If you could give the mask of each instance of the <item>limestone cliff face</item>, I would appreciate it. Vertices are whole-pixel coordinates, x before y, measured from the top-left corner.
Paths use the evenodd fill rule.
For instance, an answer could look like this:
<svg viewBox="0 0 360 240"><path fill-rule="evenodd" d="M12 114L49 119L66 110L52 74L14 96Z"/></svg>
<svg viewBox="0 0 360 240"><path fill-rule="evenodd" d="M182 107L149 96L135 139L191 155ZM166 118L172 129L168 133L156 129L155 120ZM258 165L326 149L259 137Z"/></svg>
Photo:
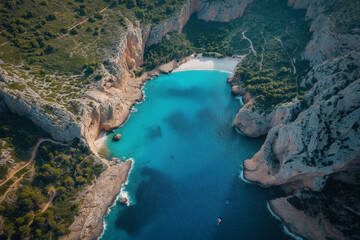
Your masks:
<svg viewBox="0 0 360 240"><path fill-rule="evenodd" d="M329 60L320 65L314 67L302 84L315 84L306 96L309 107L298 115L295 121L285 124L279 124L270 130L262 148L253 158L244 162L245 171L244 175L247 179L266 185L277 185L300 180L305 181L303 185L313 188L317 185L306 181L346 169L348 165L355 161L359 161L360 149L360 77L359 73L360 65L360 53L351 53L339 58ZM356 63L357 71L349 71L349 66Z"/></svg>
<svg viewBox="0 0 360 240"><path fill-rule="evenodd" d="M311 40L307 45L304 53L304 57L310 61L312 66L321 63L326 60L334 57L343 55L350 51L354 51L360 49L360 35L346 33L342 34L337 34L331 31L331 27L332 27L334 23L332 23L330 18L325 13L324 2L321 0L289 0L288 5L294 8L299 9L307 9L306 19L312 21L310 31L313 32L313 36Z"/></svg>
<svg viewBox="0 0 360 240"><path fill-rule="evenodd" d="M308 7L308 17L315 17L312 27L315 32L313 38L307 46L304 56L311 61L312 69L301 81L301 87L310 89L305 96L307 103L305 109L300 109L295 101L266 115L262 115L251 111L251 106L240 110L235 120L235 126L248 135L253 136L264 134L271 129L261 150L251 159L244 162L244 176L248 179L266 185L278 185L293 181L302 180L311 187L315 187L305 179L310 179L342 170L353 161L357 160L360 154L360 134L359 130L360 118L359 102L360 80L360 55L350 47L352 39L357 37L348 38L343 36L337 36L330 32L329 28L324 22L315 20L328 17L320 14L323 9L316 1L308 1L289 1L289 5L296 7ZM329 34L333 34L335 39L332 45L316 43ZM340 39L347 39L349 41L348 49ZM325 53L321 48L325 46L329 48ZM309 53L310 46L315 50ZM252 125L246 124L251 121Z"/></svg>
<svg viewBox="0 0 360 240"><path fill-rule="evenodd" d="M200 0L190 0L182 8L176 16L157 25L151 25L141 28L137 24L127 23L127 29L122 35L117 48L115 56L109 56L109 66L102 66L103 79L89 91L85 93L85 99L80 101L80 109L81 115L80 120L75 116L63 107L55 103L48 103L30 89L31 94L24 94L19 91L9 89L5 87L0 89L0 96L11 111L28 117L41 127L51 134L53 138L64 141L69 141L75 138L82 138L94 150L93 142L97 136L100 130L108 130L119 126L124 123L130 112L133 105L142 98L142 94L141 87L146 79L146 75L141 78L136 78L130 70L138 68L142 64L145 45L149 46L160 42L165 35L170 32L180 32L191 16L194 12L198 12L198 17L205 20L228 21L234 19L242 15L245 8L253 0L237 0L235 1L227 0L221 3L210 3ZM23 79L12 79L2 70L0 74L2 82L10 81L21 82ZM50 108L53 113L48 113Z"/></svg>
<svg viewBox="0 0 360 240"><path fill-rule="evenodd" d="M300 102L296 101L286 104L277 108L277 110L272 112L268 114L258 112L252 107L253 101L249 101L244 107L240 109L233 122L234 126L247 136L253 137L257 137L261 136L266 135L271 128L280 124L290 122L294 115L294 110L300 109Z"/></svg>
<svg viewBox="0 0 360 240"><path fill-rule="evenodd" d="M2 83L13 83L22 82L22 79L13 76L9 76L6 71L0 68L0 76L2 81L0 91L0 97L6 105L6 109L19 115L28 117L36 124L41 127L51 135L55 139L62 141L70 141L76 138L81 138L83 126L80 124L76 123L75 116L69 112L63 107L56 103L51 103L43 101L39 95L31 89L27 89L28 93L14 89L9 88L8 85Z"/></svg>
<svg viewBox="0 0 360 240"><path fill-rule="evenodd" d="M147 46L159 43L166 34L172 32L181 32L183 28L193 13L197 12L197 17L204 20L209 21L214 21L227 22L236 18L240 17L243 13L248 4L252 3L252 0L227 0L220 2L208 2L204 0L188 0L188 3L183 6L178 15L157 25L152 26L150 34L147 42Z"/></svg>
<svg viewBox="0 0 360 240"><path fill-rule="evenodd" d="M85 126L84 135L91 147L100 130L109 130L120 125L126 120L131 108L136 102L142 98L141 86L144 80L140 78L135 78L131 74L130 69L135 68L142 64L142 58L147 36L148 36L149 28L143 30L128 23L128 29L123 35L118 47L116 56L109 59L109 65L106 69L103 65L102 71L104 76L95 88L86 93L85 106L92 102L92 107L87 107L83 120Z"/></svg>

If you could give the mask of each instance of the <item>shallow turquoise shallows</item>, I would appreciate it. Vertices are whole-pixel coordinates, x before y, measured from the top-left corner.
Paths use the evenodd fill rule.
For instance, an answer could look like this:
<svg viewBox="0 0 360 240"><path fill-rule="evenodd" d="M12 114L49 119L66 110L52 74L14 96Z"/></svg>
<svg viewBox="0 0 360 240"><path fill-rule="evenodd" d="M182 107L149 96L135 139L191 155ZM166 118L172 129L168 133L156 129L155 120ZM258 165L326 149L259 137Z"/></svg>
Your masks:
<svg viewBox="0 0 360 240"><path fill-rule="evenodd" d="M106 143L113 157L124 158L133 158L135 162L125 191L129 193L131 204L127 207L117 202L105 219L107 227L101 239L139 240L163 240L232 239L236 240L265 239L290 239L285 235L280 223L272 217L266 208L266 202L273 196L271 190L243 182L240 177L242 162L260 149L263 139L250 139L236 133L232 127L232 121L241 105L240 101L231 96L229 86L225 83L229 73L218 71L184 71L160 76L148 82L144 89L146 96L144 102L136 106L137 111L132 114L124 126L116 130L114 134L121 133L123 138L118 142L112 142L113 134L109 135ZM217 217L222 217L222 224L217 226Z"/></svg>

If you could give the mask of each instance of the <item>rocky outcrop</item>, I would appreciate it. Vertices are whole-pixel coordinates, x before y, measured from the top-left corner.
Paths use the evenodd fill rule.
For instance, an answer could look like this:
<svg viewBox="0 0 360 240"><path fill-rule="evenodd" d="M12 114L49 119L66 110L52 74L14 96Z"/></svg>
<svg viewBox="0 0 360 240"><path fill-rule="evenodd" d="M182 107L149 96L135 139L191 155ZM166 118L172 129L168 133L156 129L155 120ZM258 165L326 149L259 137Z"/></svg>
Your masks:
<svg viewBox="0 0 360 240"><path fill-rule="evenodd" d="M295 120L290 122L286 120L278 124L271 129L261 150L251 159L244 162L245 171L244 175L247 179L266 185L277 185L308 178L312 178L343 170L353 161L357 160L360 154L360 133L359 129L360 123L360 77L359 73L360 65L360 53L352 52L343 56L328 60L314 67L302 81L302 87L311 87L311 90L304 96L307 100L307 108L302 110ZM255 127L262 127L261 123ZM271 118L271 114L266 117Z"/></svg>
<svg viewBox="0 0 360 240"><path fill-rule="evenodd" d="M235 118L233 123L234 127L239 129L244 135L251 137L257 137L261 136L266 135L271 128L280 124L289 122L293 119L297 109L300 109L300 102L296 101L280 106L274 111L268 114L259 112L253 105L253 101L249 101L244 107L240 109Z"/></svg>
<svg viewBox="0 0 360 240"><path fill-rule="evenodd" d="M112 205L119 194L121 190L122 184L126 182L133 161L129 160L109 167L101 174L94 185L90 186L83 191L84 197L83 195L84 202L82 203L82 207L73 224L69 228L71 233L61 238L65 240L96 239L100 236L103 230L103 218L111 205Z"/></svg>
<svg viewBox="0 0 360 240"><path fill-rule="evenodd" d="M360 49L360 35L347 33L337 34L331 31L331 29L335 23L331 22L330 18L325 12L325 7L326 1L316 0L289 0L288 5L294 8L298 9L302 8L307 10L306 17L309 20L313 20L309 31L313 32L313 36L310 42L308 43L304 52L304 57L310 61L312 66L314 66L334 57L344 55L350 51L354 51Z"/></svg>
<svg viewBox="0 0 360 240"><path fill-rule="evenodd" d="M228 22L241 16L245 10L248 5L253 1L251 0L228 0L216 2L202 1L200 0L200 4L196 10L198 19L204 19L202 20L211 21Z"/></svg>
<svg viewBox="0 0 360 240"><path fill-rule="evenodd" d="M81 138L83 126L75 122L75 116L69 112L62 106L56 103L49 103L41 99L39 95L30 89L27 89L28 93L21 91L9 88L4 84L0 90L0 97L6 105L5 109L22 116L26 116L36 124L46 131L55 139L62 141L70 141L76 138ZM10 82L17 82L21 80L8 76L6 72L1 69L1 73L2 78Z"/></svg>
<svg viewBox="0 0 360 240"><path fill-rule="evenodd" d="M322 218L319 216L314 218L297 209L288 202L289 197L283 197L285 198L280 198L270 201L270 207L272 211L280 215L282 220L286 222L286 226L290 232L298 234L305 239L315 239L319 240L332 239L346 239L342 233L333 227L329 220Z"/></svg>
<svg viewBox="0 0 360 240"><path fill-rule="evenodd" d="M160 24L152 26L147 43L145 43L149 46L159 43L166 34L172 32L181 32L183 28L189 19L192 14L196 12L198 18L207 21L214 21L227 22L242 16L243 13L248 4L252 3L252 0L227 0L219 2L211 2L204 0L188 0L187 4L183 5L178 15Z"/></svg>
<svg viewBox="0 0 360 240"><path fill-rule="evenodd" d="M360 134L359 130L360 118L359 102L360 80L360 57L358 52L352 50L360 47L352 44L352 39L358 37L357 35L350 38L342 35L331 34L329 18L323 13L324 9L317 0L299 1L289 1L289 5L298 8L307 7L307 17L313 19L312 28L314 32L313 38L307 46L304 57L311 61L312 70L301 81L301 89L311 89L305 94L306 103L301 104L296 100L280 107L267 114L255 112L250 102L240 110L233 123L241 131L249 136L254 137L268 133L265 143L259 152L251 159L244 162L244 176L249 180L258 182L265 185L278 185L298 180L308 182L304 185L313 185L307 179L315 179L320 176L343 170L360 155ZM326 44L320 40L330 34L333 38L332 43ZM348 44L344 44L341 39L346 39ZM325 52L323 46L330 48ZM314 51L308 51L313 46Z"/></svg>
<svg viewBox="0 0 360 240"><path fill-rule="evenodd" d="M244 177L248 180L259 183L265 186L281 185L289 194L295 194L296 199L302 203L297 208L288 202L295 196L289 196L270 201L270 207L283 221L290 231L307 239L326 239L331 238L338 239L353 238L356 230L347 230L354 224L344 220L354 215L358 220L358 213L351 207L353 203L346 203L347 199L358 199L359 195L350 197L354 187L346 194L341 187L337 191L346 196L338 200L336 204L329 205L333 200L334 193L328 195L324 187L329 182L328 177L349 170L360 164L360 51L359 35L342 34L331 32L332 20L325 14L324 1L310 0L301 1L289 0L288 5L297 8L307 8L307 18L312 20L311 29L313 35L302 56L310 61L311 69L307 75L300 80L300 87L307 91L301 104L297 100L279 107L267 114L254 111L251 102L239 111L234 121L234 125L247 135L252 137L267 134L265 142L261 149L250 159L244 161ZM304 209L304 202L311 206L317 203L316 207ZM299 192L303 189L311 189L310 193L304 194ZM328 188L334 188L331 183ZM340 206L344 206L340 209L336 210ZM325 210L331 212L325 214Z"/></svg>

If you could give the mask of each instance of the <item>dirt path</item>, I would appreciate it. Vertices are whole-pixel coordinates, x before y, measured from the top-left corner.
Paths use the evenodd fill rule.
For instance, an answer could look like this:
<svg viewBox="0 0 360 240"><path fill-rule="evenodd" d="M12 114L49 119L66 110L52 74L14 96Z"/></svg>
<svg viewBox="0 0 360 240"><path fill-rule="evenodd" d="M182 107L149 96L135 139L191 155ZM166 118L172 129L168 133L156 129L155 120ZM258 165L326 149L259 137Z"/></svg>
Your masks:
<svg viewBox="0 0 360 240"><path fill-rule="evenodd" d="M16 187L23 178L25 174L32 170L34 167L34 166L28 171L27 171L18 178L14 183L10 185L6 192L4 193L2 197L0 197L0 204L5 200L9 192L10 192L15 189L16 189Z"/></svg>
<svg viewBox="0 0 360 240"><path fill-rule="evenodd" d="M261 72L262 71L263 59L264 50L261 54L261 58L259 71Z"/></svg>
<svg viewBox="0 0 360 240"><path fill-rule="evenodd" d="M67 29L68 32L72 30L74 28L80 25L81 25L89 20L89 18L87 18L83 20L72 26ZM103 12L111 6L109 5L99 11L98 12L98 13L102 13ZM65 34L64 34L58 37L57 39L60 39L65 36L69 34L67 33Z"/></svg>
<svg viewBox="0 0 360 240"><path fill-rule="evenodd" d="M10 175L5 181L0 184L0 187L5 184L11 179L20 171L28 166L34 161L36 154L37 150L41 143L46 142L50 142L64 146L66 146L70 144L66 144L52 140L53 139L39 139L34 148L32 152L31 157L27 163L16 171L15 171L12 173Z"/></svg>
<svg viewBox="0 0 360 240"><path fill-rule="evenodd" d="M1 47L7 44L8 43L10 42L8 41L5 42L1 44L0 43L0 47Z"/></svg>
<svg viewBox="0 0 360 240"><path fill-rule="evenodd" d="M56 189L52 186L51 186L49 191L48 193L49 195L52 191L52 194L49 200L43 207L40 212L41 212L41 213L46 211L51 204L53 200L56 195Z"/></svg>
<svg viewBox="0 0 360 240"><path fill-rule="evenodd" d="M279 41L282 47L286 52L288 56L290 61L293 68L293 74L296 75L296 67L289 53L285 47L284 46L282 40L278 38L273 38L278 41Z"/></svg>
<svg viewBox="0 0 360 240"><path fill-rule="evenodd" d="M257 55L257 54L253 46L253 44L251 40L245 36L246 31L242 32L242 34L243 38L247 40L247 42L248 40L250 44L250 48L252 52L253 52L256 57Z"/></svg>

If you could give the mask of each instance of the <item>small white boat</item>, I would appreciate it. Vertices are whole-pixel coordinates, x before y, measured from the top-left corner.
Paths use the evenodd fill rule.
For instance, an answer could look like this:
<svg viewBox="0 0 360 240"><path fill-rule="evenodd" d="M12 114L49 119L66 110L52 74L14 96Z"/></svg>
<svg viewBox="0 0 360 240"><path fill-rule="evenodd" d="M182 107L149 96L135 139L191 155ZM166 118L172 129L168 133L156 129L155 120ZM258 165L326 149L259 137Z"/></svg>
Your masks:
<svg viewBox="0 0 360 240"><path fill-rule="evenodd" d="M218 217L217 219L217 223L218 227L222 222L222 219Z"/></svg>

